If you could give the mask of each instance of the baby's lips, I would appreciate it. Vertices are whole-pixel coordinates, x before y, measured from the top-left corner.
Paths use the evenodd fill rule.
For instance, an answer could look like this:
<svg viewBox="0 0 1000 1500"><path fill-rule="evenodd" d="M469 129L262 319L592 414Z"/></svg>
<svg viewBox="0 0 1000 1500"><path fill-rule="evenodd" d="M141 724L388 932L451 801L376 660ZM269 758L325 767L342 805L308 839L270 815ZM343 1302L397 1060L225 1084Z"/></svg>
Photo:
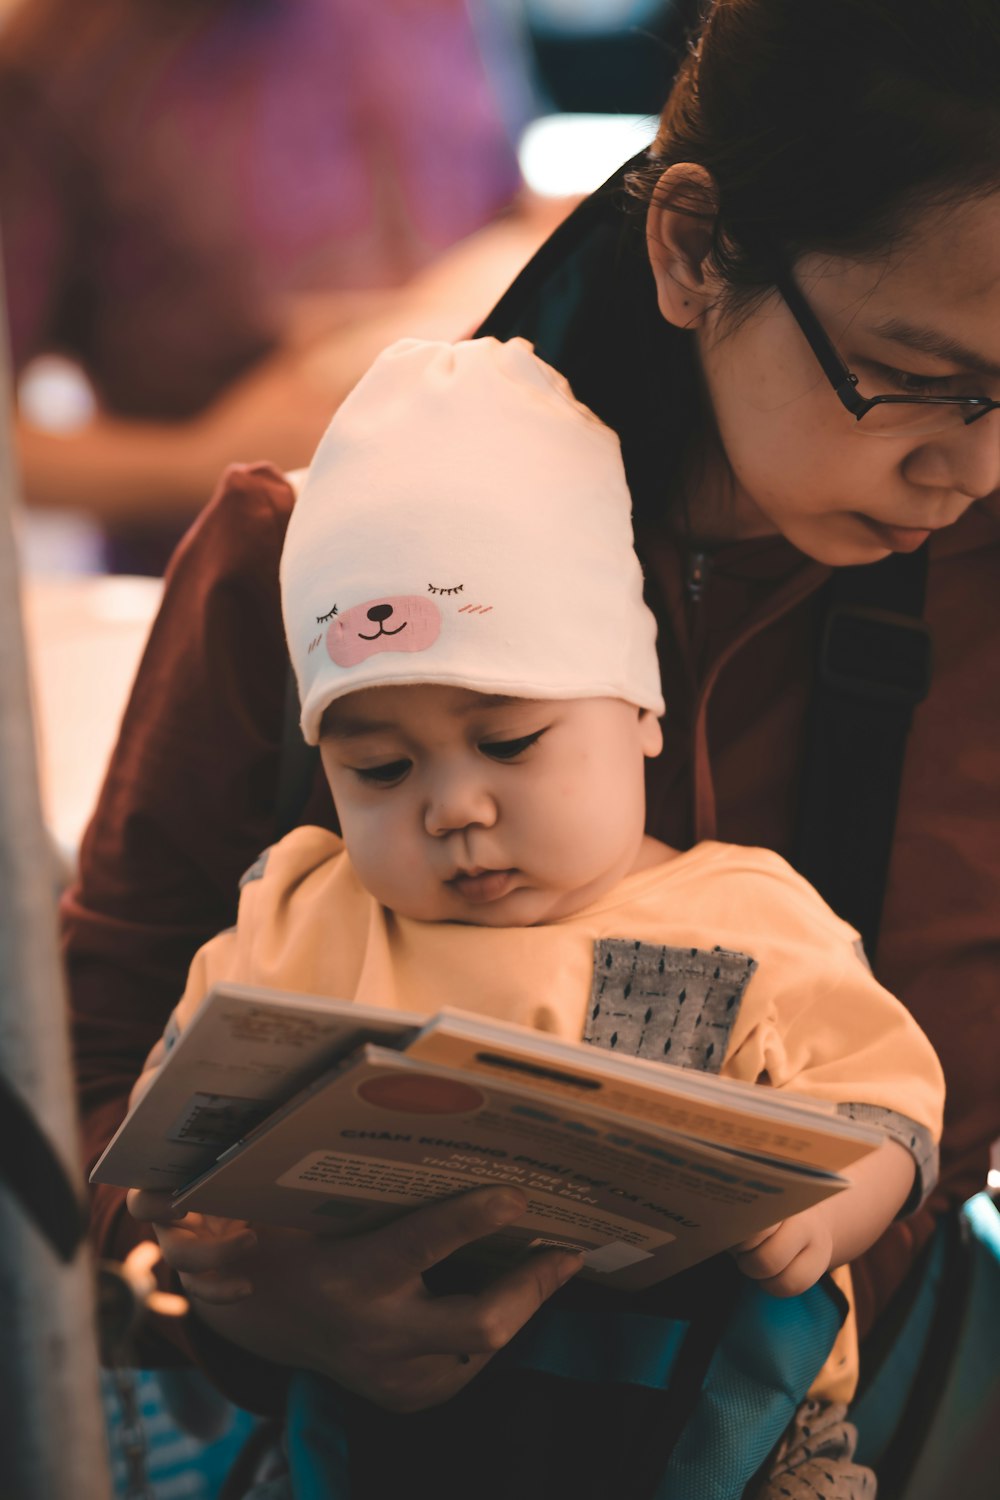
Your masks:
<svg viewBox="0 0 1000 1500"><path fill-rule="evenodd" d="M437 640L441 627L441 613L433 600L422 594L377 598L352 607L332 620L327 632L326 645L329 656L340 667L351 667L380 652L418 652L428 649Z"/></svg>

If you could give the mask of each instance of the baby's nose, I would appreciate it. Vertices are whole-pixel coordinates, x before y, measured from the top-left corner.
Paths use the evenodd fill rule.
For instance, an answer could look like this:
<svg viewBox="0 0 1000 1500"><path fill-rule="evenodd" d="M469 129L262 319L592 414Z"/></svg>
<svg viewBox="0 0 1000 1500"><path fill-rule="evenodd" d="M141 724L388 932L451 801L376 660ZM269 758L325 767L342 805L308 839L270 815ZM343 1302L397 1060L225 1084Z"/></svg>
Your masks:
<svg viewBox="0 0 1000 1500"><path fill-rule="evenodd" d="M380 623L385 620L393 614L393 606L389 604L382 604L368 608L367 613L368 619L376 623Z"/></svg>

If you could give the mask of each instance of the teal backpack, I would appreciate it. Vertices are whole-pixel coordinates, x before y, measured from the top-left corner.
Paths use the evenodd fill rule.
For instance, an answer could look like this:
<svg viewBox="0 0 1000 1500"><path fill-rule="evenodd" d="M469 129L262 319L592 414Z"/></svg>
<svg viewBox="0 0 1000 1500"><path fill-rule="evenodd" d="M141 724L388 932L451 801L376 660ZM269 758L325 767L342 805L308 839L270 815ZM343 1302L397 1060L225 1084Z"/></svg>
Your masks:
<svg viewBox="0 0 1000 1500"><path fill-rule="evenodd" d="M828 1278L797 1299L777 1300L717 1261L671 1287L668 1305L657 1312L648 1295L624 1308L618 1298L591 1295L589 1287L566 1287L463 1393L439 1408L406 1416L388 1414L310 1374L295 1375L289 1392L286 1445L294 1500L378 1500L432 1483L436 1500L722 1500L752 1496L755 1482L823 1362L844 1314L843 1300ZM908 1310L877 1363L863 1366L863 1390L850 1415L860 1431L856 1461L877 1469L879 1500L939 1500L953 1490L965 1500L992 1500L997 1491L993 1446L1000 1414L1000 1211L985 1191L940 1225L926 1255L913 1269ZM689 1299L690 1317L670 1316Z"/></svg>
<svg viewBox="0 0 1000 1500"><path fill-rule="evenodd" d="M823 1363L847 1309L843 1297L828 1278L799 1298L780 1300L766 1295L724 1256L624 1304L619 1296L572 1284L559 1293L464 1391L441 1406L413 1414L395 1415L342 1392L316 1375L297 1374L289 1391L286 1443L294 1500L380 1500L407 1492L433 1492L436 1500L683 1500L738 1500L772 1451Z"/></svg>
<svg viewBox="0 0 1000 1500"><path fill-rule="evenodd" d="M863 1363L861 1389L850 1414L859 1431L857 1460L877 1470L880 1500L937 1500L953 1492L964 1500L991 1500L998 1492L996 1444L1000 1418L1000 1212L992 1196L983 1191L967 1202L958 1215L942 1221L924 1257L913 1268L909 1285L900 1296L908 1301L908 1312L880 1356Z"/></svg>

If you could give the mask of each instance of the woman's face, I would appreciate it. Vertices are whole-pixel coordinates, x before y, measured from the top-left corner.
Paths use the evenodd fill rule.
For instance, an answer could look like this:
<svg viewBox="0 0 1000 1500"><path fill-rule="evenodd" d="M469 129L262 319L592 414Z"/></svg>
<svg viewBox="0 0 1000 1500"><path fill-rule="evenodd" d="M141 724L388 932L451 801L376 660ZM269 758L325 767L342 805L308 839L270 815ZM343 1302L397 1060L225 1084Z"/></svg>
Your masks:
<svg viewBox="0 0 1000 1500"><path fill-rule="evenodd" d="M736 537L781 533L804 553L830 565L865 564L895 551L913 551L929 533L954 523L971 503L1000 489L1000 412L933 434L906 431L874 437L843 408L782 298L775 292L743 321L722 315L717 301L708 299L696 328L699 356L726 463L736 485L731 504L722 516L723 533ZM904 246L863 262L817 254L804 257L793 269L796 281L858 383L860 394L976 394L1000 399L1000 193L985 199L927 213Z"/></svg>

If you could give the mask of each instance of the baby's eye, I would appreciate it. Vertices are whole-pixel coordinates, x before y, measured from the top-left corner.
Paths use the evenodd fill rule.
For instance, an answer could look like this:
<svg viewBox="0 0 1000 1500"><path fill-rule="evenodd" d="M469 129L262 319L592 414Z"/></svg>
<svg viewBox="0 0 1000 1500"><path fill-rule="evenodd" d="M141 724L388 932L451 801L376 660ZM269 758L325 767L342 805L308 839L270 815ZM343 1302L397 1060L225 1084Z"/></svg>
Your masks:
<svg viewBox="0 0 1000 1500"><path fill-rule="evenodd" d="M316 617L317 623L324 623L328 621L338 614L338 608L335 603L327 613Z"/></svg>
<svg viewBox="0 0 1000 1500"><path fill-rule="evenodd" d="M543 728L530 734L509 741L485 741L480 743L479 748L482 753L493 759L500 761L512 760L535 744L547 730Z"/></svg>
<svg viewBox="0 0 1000 1500"><path fill-rule="evenodd" d="M400 759L383 765L361 768L353 768L355 773L361 781L369 784L381 786L390 786L402 781L413 764L407 759Z"/></svg>

